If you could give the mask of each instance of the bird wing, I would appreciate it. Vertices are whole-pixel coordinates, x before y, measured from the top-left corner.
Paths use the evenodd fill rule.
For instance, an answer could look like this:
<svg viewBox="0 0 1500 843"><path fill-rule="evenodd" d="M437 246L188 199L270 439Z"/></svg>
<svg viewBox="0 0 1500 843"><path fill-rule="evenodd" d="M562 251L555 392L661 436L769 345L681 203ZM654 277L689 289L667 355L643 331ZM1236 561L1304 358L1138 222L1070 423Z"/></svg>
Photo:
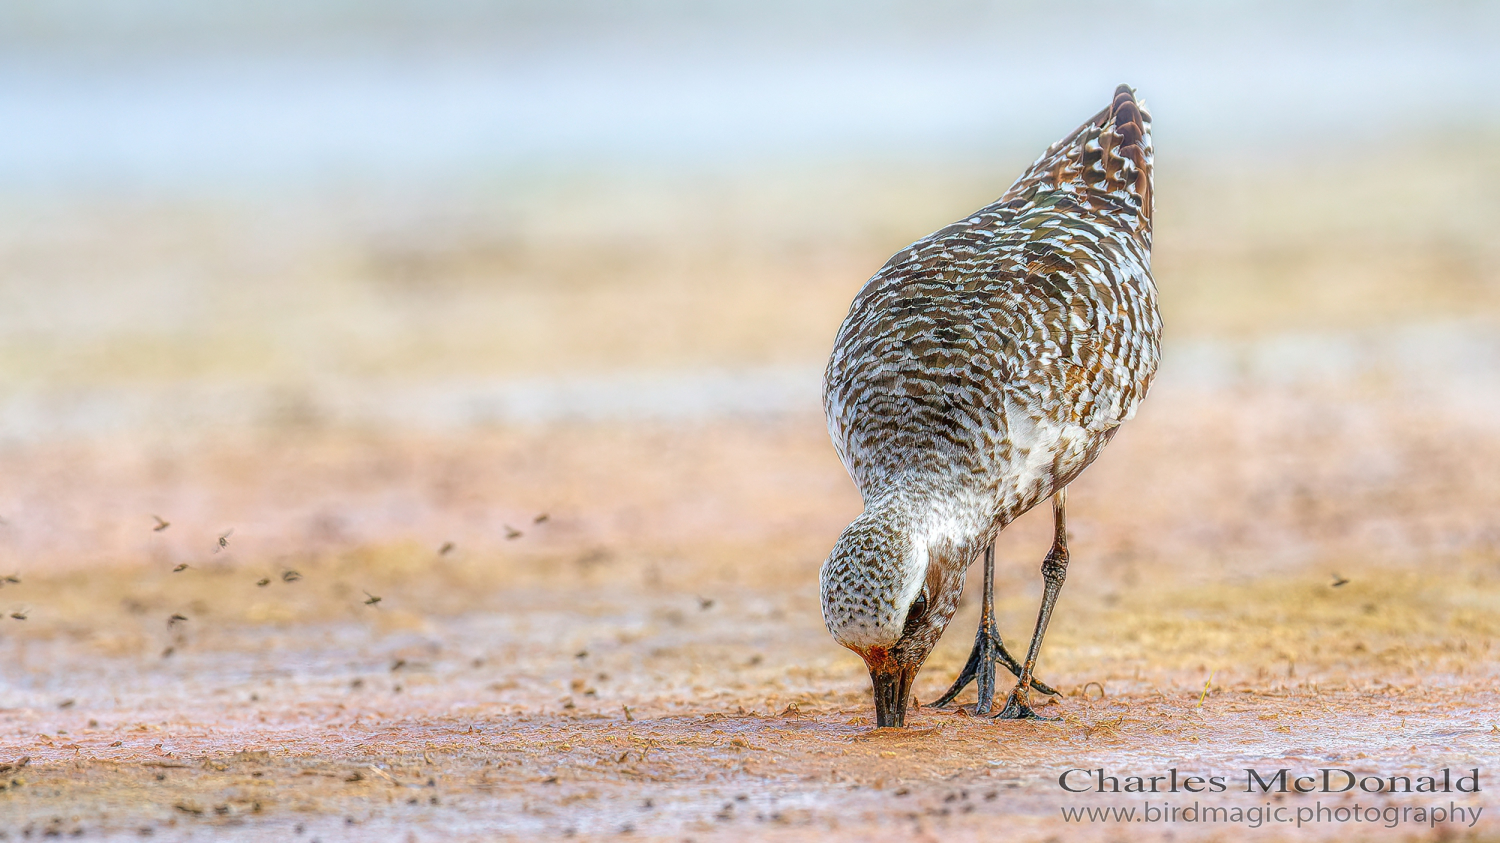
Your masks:
<svg viewBox="0 0 1500 843"><path fill-rule="evenodd" d="M1126 225L1143 235L1145 245L1149 247L1153 206L1152 167L1154 150L1150 133L1151 116L1127 85L1118 86L1112 104L1049 148L1016 181L991 208L1006 207L1021 210L1038 199L1060 192L1111 216L1118 225Z"/></svg>
<svg viewBox="0 0 1500 843"><path fill-rule="evenodd" d="M1110 106L1047 150L998 201L900 251L861 289L838 335L825 378L825 407L832 436L851 472L861 460L943 459L982 443L1005 448L1005 415L1009 407L1022 406L1032 415L1105 434L1133 414L1156 370L1160 330L1149 266L1151 210L1151 147L1148 115L1123 85Z"/></svg>

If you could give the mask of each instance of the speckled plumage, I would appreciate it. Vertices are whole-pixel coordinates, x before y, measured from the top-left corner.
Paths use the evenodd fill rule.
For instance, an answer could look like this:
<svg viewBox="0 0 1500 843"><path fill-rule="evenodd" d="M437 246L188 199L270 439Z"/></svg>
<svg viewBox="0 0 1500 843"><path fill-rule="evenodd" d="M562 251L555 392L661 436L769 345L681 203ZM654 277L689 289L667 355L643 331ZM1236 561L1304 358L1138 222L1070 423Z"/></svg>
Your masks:
<svg viewBox="0 0 1500 843"><path fill-rule="evenodd" d="M1110 106L1047 150L998 201L900 250L861 289L838 333L824 381L824 408L835 447L864 498L866 509L840 538L822 573L824 617L837 640L871 658L922 662L957 607L964 570L1005 525L1067 485L1096 458L1121 423L1133 416L1157 369L1161 325L1150 268L1152 151L1149 115L1123 85ZM920 595L924 617L907 617Z"/></svg>

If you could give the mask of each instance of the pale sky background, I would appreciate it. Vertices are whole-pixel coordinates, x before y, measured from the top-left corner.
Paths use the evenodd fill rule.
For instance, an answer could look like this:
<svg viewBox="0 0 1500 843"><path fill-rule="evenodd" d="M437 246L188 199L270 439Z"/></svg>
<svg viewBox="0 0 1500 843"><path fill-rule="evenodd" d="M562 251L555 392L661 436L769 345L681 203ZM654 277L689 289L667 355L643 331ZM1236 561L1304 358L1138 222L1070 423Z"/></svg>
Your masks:
<svg viewBox="0 0 1500 843"><path fill-rule="evenodd" d="M730 168L763 161L874 157L902 160L1040 148L1102 105L1120 80L1137 86L1157 117L1157 148L1208 160L1309 150L1329 154L1394 138L1492 129L1500 107L1500 3L1286 3L674 2L464 2L460 0L341 0L201 3L190 0L10 0L0 13L0 189L30 194L79 189L140 192L422 182L508 175L575 165Z"/></svg>

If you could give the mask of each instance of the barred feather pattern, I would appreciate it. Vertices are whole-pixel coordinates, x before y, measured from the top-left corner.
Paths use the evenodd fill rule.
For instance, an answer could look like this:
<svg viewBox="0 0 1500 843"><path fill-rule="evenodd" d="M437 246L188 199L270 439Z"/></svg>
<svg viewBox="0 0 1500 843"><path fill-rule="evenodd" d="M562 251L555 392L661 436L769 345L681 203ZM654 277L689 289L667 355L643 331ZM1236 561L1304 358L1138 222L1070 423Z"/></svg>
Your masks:
<svg viewBox="0 0 1500 843"><path fill-rule="evenodd" d="M1150 266L1153 155L1149 114L1123 84L1109 106L1049 149L994 203L910 245L891 258L857 295L837 337L824 379L824 408L835 448L865 499L866 511L841 538L823 571L824 613L832 632L847 645L892 645L891 637L913 632L905 611L927 581L961 580L929 566L964 569L1009 522L1063 488L1090 464L1144 398L1157 369L1162 328ZM921 636L928 650L958 604L956 594L930 595L937 628Z"/></svg>

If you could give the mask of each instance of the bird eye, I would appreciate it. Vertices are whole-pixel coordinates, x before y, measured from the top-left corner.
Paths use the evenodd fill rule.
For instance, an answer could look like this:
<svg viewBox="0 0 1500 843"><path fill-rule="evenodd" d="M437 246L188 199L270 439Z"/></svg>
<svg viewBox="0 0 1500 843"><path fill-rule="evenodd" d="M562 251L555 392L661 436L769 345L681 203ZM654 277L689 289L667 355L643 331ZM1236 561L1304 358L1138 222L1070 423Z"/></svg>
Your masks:
<svg viewBox="0 0 1500 843"><path fill-rule="evenodd" d="M903 634L916 626L924 617L928 609L928 601L925 589L922 590L910 606L904 626Z"/></svg>

